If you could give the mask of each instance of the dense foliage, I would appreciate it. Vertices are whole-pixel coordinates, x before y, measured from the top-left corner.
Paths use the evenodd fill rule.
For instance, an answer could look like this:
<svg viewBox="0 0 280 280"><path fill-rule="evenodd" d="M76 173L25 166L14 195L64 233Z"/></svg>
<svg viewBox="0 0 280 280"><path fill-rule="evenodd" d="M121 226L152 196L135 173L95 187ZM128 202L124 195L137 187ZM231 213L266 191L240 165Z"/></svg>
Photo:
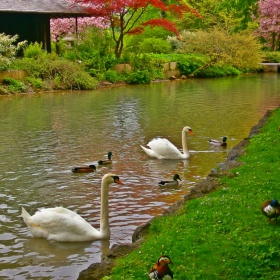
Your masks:
<svg viewBox="0 0 280 280"><path fill-rule="evenodd" d="M15 58L17 51L21 49L25 44L26 43L25 41L16 43L18 38L17 34L13 36L4 34L5 33L0 33L0 71L8 69L11 63Z"/></svg>
<svg viewBox="0 0 280 280"><path fill-rule="evenodd" d="M177 43L177 51L181 53L198 53L207 56L209 59L203 68L214 65L219 66L229 65L241 70L246 71L250 69L259 69L259 64L262 60L261 51L261 46L256 38L251 34L240 32L231 34L227 31L219 28L212 28L207 31L199 30L195 32L183 31L180 36Z"/></svg>
<svg viewBox="0 0 280 280"><path fill-rule="evenodd" d="M174 23L166 18L165 14L170 13L175 14L179 17L182 17L183 13L190 12L197 16L199 16L198 12L194 9L191 8L180 0L174 3L166 4L169 1L151 0L108 0L104 1L96 0L72 0L78 4L85 5L86 9L91 16L103 18L105 22L109 23L112 33L113 39L115 43L115 55L118 59L122 54L124 46L124 38L128 35L134 35L141 34L147 26L160 26L165 29L178 34L178 31ZM145 16L151 9L155 9L159 11L156 15L144 20ZM155 15L153 12L151 15Z"/></svg>

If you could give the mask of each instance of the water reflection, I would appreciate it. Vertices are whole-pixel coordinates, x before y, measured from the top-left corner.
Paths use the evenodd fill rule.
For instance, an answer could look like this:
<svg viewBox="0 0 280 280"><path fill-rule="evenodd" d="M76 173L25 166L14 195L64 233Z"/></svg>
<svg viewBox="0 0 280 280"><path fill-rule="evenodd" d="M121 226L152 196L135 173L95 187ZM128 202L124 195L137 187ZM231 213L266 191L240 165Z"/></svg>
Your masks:
<svg viewBox="0 0 280 280"><path fill-rule="evenodd" d="M170 205L179 199L210 172L218 163L225 160L229 150L245 137L267 110L278 107L280 99L279 88L280 80L278 74L263 74L221 79L191 80L159 83L140 86L130 86L90 92L72 92L39 94L7 97L0 96L0 151L1 155L0 192L0 259L1 265L0 278L15 279L77 279L79 272L100 259L113 244L131 242L131 237L135 228L155 216L160 214ZM63 244L32 238L20 215L22 205L31 215L40 207L63 206L77 212L95 227L99 229L100 211L100 192L101 178L108 172L112 172L120 176L125 185L112 185L109 194L111 237L108 241ZM168 139L177 147L182 148L181 130L187 123L194 131L194 137L188 137L188 146L192 156L187 160L161 160L149 158L139 147L158 135ZM183 179L178 188L162 189L157 186L160 180L172 178L176 172ZM96 172L84 174L75 174L70 171L74 166L96 164L97 168ZM219 139L226 135L229 146L225 149L211 147L207 141L211 138ZM113 165L98 167L97 162L107 156L108 151L113 151Z"/></svg>

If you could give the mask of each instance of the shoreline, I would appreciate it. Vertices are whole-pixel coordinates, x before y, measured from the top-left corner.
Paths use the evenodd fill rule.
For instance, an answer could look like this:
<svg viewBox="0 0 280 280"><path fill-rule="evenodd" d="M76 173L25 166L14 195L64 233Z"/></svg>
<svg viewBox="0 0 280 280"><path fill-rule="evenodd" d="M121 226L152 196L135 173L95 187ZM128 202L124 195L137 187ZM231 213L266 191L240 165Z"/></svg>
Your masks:
<svg viewBox="0 0 280 280"><path fill-rule="evenodd" d="M86 269L80 272L78 280L88 280L86 279L98 280L102 279L102 277L110 275L111 270L115 267L115 260L124 256L140 247L142 239L147 233L152 221L159 218L172 215L176 213L187 201L201 197L219 188L220 184L220 178L227 176L234 176L231 172L232 169L244 164L237 159L243 154L245 149L249 143L250 138L259 133L261 128L265 125L269 117L273 115L273 110L268 110L258 122L258 124L252 127L248 136L241 141L229 151L226 161L218 164L218 166L213 168L206 178L200 182L197 183L183 199L179 200L164 211L161 215L157 216L140 226L136 228L132 236L132 243L120 244L114 244L105 257L103 257L100 263L93 263Z"/></svg>

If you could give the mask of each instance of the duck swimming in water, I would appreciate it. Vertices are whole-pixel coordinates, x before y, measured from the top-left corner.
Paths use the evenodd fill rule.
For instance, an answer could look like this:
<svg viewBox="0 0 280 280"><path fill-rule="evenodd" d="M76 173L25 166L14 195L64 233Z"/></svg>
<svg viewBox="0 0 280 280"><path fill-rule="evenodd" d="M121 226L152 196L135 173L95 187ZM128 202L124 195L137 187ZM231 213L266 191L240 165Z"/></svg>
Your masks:
<svg viewBox="0 0 280 280"><path fill-rule="evenodd" d="M179 175L177 174L176 173L173 177L173 181L169 180L171 181L161 181L157 184L162 187L165 186L163 187L172 186L178 186L179 184L178 180L182 181Z"/></svg>
<svg viewBox="0 0 280 280"><path fill-rule="evenodd" d="M105 165L112 164L112 160L111 157L113 156L112 152L108 152L108 159L106 160L99 160L98 163L100 165Z"/></svg>
<svg viewBox="0 0 280 280"><path fill-rule="evenodd" d="M226 140L227 142L227 137L223 137L222 140L222 142L218 140L212 139L208 140L209 143L214 146L219 146L226 147L227 145Z"/></svg>
<svg viewBox="0 0 280 280"><path fill-rule="evenodd" d="M72 172L75 173L81 173L92 172L96 171L96 166L94 165L88 165L90 166L86 166L76 167L72 168Z"/></svg>

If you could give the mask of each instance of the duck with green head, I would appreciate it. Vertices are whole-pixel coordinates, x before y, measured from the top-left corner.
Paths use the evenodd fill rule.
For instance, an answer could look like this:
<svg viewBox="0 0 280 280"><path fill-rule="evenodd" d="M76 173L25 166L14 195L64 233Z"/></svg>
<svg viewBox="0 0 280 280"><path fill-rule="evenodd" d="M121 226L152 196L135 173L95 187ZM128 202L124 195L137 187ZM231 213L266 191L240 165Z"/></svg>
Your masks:
<svg viewBox="0 0 280 280"><path fill-rule="evenodd" d="M105 165L112 164L112 160L111 157L113 156L112 152L108 152L108 159L106 160L99 160L98 163L100 165Z"/></svg>
<svg viewBox="0 0 280 280"><path fill-rule="evenodd" d="M173 177L173 180L165 181L161 181L157 184L161 187L176 186L180 185L179 184L178 180L182 181L179 175L177 174L176 173Z"/></svg>
<svg viewBox="0 0 280 280"><path fill-rule="evenodd" d="M208 140L208 141L211 145L216 146L226 147L227 145L226 140L227 142L227 137L223 137L222 140L222 141L217 140L213 139Z"/></svg>

